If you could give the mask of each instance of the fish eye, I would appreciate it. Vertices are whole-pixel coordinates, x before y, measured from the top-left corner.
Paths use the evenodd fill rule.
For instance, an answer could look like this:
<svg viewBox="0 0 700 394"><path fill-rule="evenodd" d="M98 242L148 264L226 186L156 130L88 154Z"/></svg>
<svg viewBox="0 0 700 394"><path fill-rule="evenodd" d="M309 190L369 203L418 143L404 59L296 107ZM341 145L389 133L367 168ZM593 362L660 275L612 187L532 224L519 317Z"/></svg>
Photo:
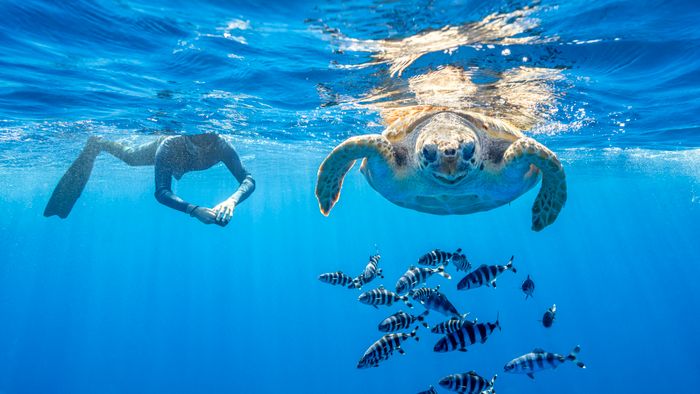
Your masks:
<svg viewBox="0 0 700 394"><path fill-rule="evenodd" d="M434 162L437 158L437 151L434 145L427 145L423 147L422 152L422 156L429 162Z"/></svg>

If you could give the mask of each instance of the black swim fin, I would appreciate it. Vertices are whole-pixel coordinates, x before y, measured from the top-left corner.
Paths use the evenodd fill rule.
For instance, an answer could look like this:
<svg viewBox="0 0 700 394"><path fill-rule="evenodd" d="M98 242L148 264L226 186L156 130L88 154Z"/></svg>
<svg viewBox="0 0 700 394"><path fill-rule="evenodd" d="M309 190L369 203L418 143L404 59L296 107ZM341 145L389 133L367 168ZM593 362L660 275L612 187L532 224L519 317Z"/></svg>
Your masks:
<svg viewBox="0 0 700 394"><path fill-rule="evenodd" d="M90 177L94 164L96 158L100 151L93 146L87 146L69 168L60 180L54 190L49 200L43 213L46 218L55 215L65 219L69 214L85 187Z"/></svg>

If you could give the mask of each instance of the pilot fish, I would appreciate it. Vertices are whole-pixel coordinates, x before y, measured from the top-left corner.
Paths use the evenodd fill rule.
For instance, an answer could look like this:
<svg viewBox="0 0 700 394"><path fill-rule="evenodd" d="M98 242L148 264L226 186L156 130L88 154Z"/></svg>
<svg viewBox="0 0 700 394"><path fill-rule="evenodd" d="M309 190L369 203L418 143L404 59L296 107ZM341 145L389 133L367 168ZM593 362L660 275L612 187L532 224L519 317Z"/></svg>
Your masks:
<svg viewBox="0 0 700 394"><path fill-rule="evenodd" d="M466 320L467 314L465 314L460 317L453 317L446 321L444 321L432 327L431 330L432 333L442 334L446 334L454 332L460 329L463 324L475 324L478 322L476 320L472 321Z"/></svg>
<svg viewBox="0 0 700 394"><path fill-rule="evenodd" d="M389 306L398 301L403 301L407 306L413 308L412 304L408 301L408 296L402 296L387 290L382 286L378 287L380 288L370 290L361 294L358 299L361 303L374 306L376 309L378 305L384 305Z"/></svg>
<svg viewBox="0 0 700 394"><path fill-rule="evenodd" d="M355 278L353 280L353 287L360 289L361 287L375 279L378 276L384 278L382 271L382 269L378 268L378 264L381 257L378 253L369 257L369 260L363 272Z"/></svg>
<svg viewBox="0 0 700 394"><path fill-rule="evenodd" d="M435 249L420 257L418 261L418 265L431 266L437 266L442 265L447 266L454 256L460 254L461 249L457 249L455 253L446 252L439 249Z"/></svg>
<svg viewBox="0 0 700 394"><path fill-rule="evenodd" d="M416 286L422 283L425 283L428 278L435 274L441 275L447 279L451 279L450 275L444 271L444 266L439 266L436 268L426 268L410 266L408 270L401 276L396 285L396 291L399 295L405 293L411 290Z"/></svg>
<svg viewBox="0 0 700 394"><path fill-rule="evenodd" d="M411 326L417 321L421 322L427 329L429 327L424 318L430 312L427 310L421 314L416 316L400 311L390 316L385 319L379 324L378 329L383 332L393 332L409 328Z"/></svg>
<svg viewBox="0 0 700 394"><path fill-rule="evenodd" d="M530 275L528 275L525 281L522 283L521 288L522 290L525 294L527 299L530 297L532 297L535 289L535 285L534 281L530 278Z"/></svg>
<svg viewBox="0 0 700 394"><path fill-rule="evenodd" d="M461 253L461 249L458 249L453 255L451 261L457 270L467 272L471 269L471 264L465 255Z"/></svg>
<svg viewBox="0 0 700 394"><path fill-rule="evenodd" d="M489 336L496 328L501 329L498 317L495 323L486 322L488 323L462 324L460 329L446 335L438 341L434 347L434 352L446 352L456 350L467 352L467 347L476 343L485 343Z"/></svg>
<svg viewBox="0 0 700 394"><path fill-rule="evenodd" d="M543 326L547 328L551 327L555 319L556 313L556 306L555 304L545 312L542 319Z"/></svg>
<svg viewBox="0 0 700 394"><path fill-rule="evenodd" d="M440 286L438 284L434 289L428 288L421 288L416 290L412 290L409 294L413 300L420 302L426 309L434 310L444 315L457 317L461 316L455 307L447 298L444 294L439 291Z"/></svg>
<svg viewBox="0 0 700 394"><path fill-rule="evenodd" d="M512 262L514 257L512 257L506 265L482 265L467 275L458 284L456 289L460 290L477 288L484 285L496 287L496 277L507 270L511 270L514 274L517 271Z"/></svg>
<svg viewBox="0 0 700 394"><path fill-rule="evenodd" d="M401 343L412 337L417 341L420 340L416 334L418 327L417 327L409 333L394 333L385 335L369 347L357 364L357 368L362 369L362 368L377 367L381 361L386 360L396 351L403 355L405 352L401 347Z"/></svg>
<svg viewBox="0 0 700 394"><path fill-rule="evenodd" d="M326 273L319 275L319 280L324 283L327 283L333 285L340 285L344 287L352 287L353 278L345 274L341 271L336 271L338 272Z"/></svg>
<svg viewBox="0 0 700 394"><path fill-rule="evenodd" d="M580 346L576 346L568 356L552 353L548 353L541 349L534 349L532 352L519 357L507 363L504 367L504 372L513 373L525 374L532 379L534 379L534 373L549 369L555 369L560 365L568 361L574 362L580 368L586 369L585 364L576 358L581 349Z"/></svg>
<svg viewBox="0 0 700 394"><path fill-rule="evenodd" d="M493 386L498 375L494 375L490 381L480 376L474 371L469 371L471 372L450 375L443 378L439 381L440 386L446 389L460 393L472 394L485 393L496 393Z"/></svg>

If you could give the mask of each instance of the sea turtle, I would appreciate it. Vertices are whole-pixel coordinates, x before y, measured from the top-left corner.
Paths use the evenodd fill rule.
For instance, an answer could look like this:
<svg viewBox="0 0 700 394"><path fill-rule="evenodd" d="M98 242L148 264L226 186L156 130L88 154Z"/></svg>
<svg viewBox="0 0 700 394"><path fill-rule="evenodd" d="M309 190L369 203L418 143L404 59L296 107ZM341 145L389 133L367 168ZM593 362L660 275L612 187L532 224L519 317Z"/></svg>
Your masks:
<svg viewBox="0 0 700 394"><path fill-rule="evenodd" d="M336 147L319 167L316 193L322 214L327 215L338 200L344 177L356 160L363 159L361 171L373 188L390 201L400 206L433 214L465 214L489 210L509 203L535 186L542 173L542 185L532 208L532 229L537 232L554 222L565 203L567 195L564 169L554 153L507 122L477 113L446 108L424 106L401 110L388 119L389 126L381 135L373 134L351 137Z"/></svg>

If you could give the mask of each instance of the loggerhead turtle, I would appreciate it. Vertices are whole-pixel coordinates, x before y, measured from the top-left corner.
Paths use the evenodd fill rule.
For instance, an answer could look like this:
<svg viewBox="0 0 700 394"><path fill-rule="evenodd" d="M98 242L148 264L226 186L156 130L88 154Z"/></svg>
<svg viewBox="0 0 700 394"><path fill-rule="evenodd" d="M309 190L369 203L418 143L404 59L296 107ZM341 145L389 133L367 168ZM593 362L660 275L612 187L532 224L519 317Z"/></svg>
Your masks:
<svg viewBox="0 0 700 394"><path fill-rule="evenodd" d="M542 185L532 208L532 229L537 232L554 222L565 203L567 195L564 169L555 154L543 145L525 135L505 121L476 113L436 107L425 107L406 110L395 116L384 133L351 137L336 147L319 167L316 193L322 214L327 215L338 200L344 177L356 160L363 159L361 170L371 186L388 200L400 206L433 214L465 214L489 210L509 203L535 186L542 173Z"/></svg>

